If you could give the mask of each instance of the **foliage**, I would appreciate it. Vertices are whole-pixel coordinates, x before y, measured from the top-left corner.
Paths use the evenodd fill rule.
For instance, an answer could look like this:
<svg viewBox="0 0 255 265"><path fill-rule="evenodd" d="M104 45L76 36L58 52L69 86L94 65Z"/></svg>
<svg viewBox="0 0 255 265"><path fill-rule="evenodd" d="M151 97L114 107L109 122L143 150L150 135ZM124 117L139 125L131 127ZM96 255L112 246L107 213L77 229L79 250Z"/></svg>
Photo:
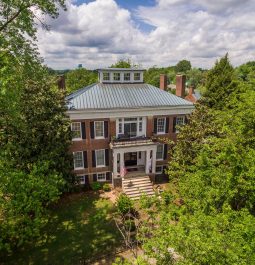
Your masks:
<svg viewBox="0 0 255 265"><path fill-rule="evenodd" d="M91 187L93 191L97 191L101 189L102 188L102 184L98 182L93 182L92 184L91 182Z"/></svg>
<svg viewBox="0 0 255 265"><path fill-rule="evenodd" d="M255 78L254 74L255 70L255 61L251 61L244 64L243 64L235 69L237 75L240 80L249 84L254 88L255 82Z"/></svg>
<svg viewBox="0 0 255 265"><path fill-rule="evenodd" d="M241 87L238 84L237 77L233 68L229 61L228 54L227 54L222 58L216 62L215 66L209 71L207 73L207 78L206 76L204 99L205 100L204 104L205 104L212 108L221 109L225 107L225 104L228 104L228 100L234 94L238 94Z"/></svg>
<svg viewBox="0 0 255 265"><path fill-rule="evenodd" d="M96 71L91 71L84 68L81 68L77 69L69 71L65 74L66 80L66 87L67 93L71 93L77 90L85 87L92 84L97 82L97 75Z"/></svg>
<svg viewBox="0 0 255 265"><path fill-rule="evenodd" d="M0 241L0 250L6 250L10 251L13 246L19 246L39 235L46 222L46 207L51 203L56 201L60 195L60 191L64 183L62 177L53 171L49 174L49 163L44 162L36 165L34 164L30 172L28 173L18 169L8 168L6 164L0 161L0 174L1 178L0 199L0 213L1 217L0 222L0 232L1 236Z"/></svg>
<svg viewBox="0 0 255 265"><path fill-rule="evenodd" d="M116 62L117 63L111 65L111 68L132 68L130 67L135 66L130 59L120 59L120 60Z"/></svg>
<svg viewBox="0 0 255 265"><path fill-rule="evenodd" d="M43 264L66 265L95 263L99 260L112 255L116 249L122 244L122 240L118 231L115 226L113 219L115 208L110 200L100 199L97 194L85 193L69 194L60 199L59 201L49 208L49 220L43 230L42 237L32 240L22 248L20 248L7 256L5 252L0 255L1 264L12 265Z"/></svg>
<svg viewBox="0 0 255 265"><path fill-rule="evenodd" d="M171 185L175 187L174 192L168 191L170 204L162 200L158 210L154 212L154 222L144 222L143 247L148 255L155 258L159 264L252 264L255 259L255 243L254 239L255 233L255 198L254 194L255 184L255 108L254 104L255 98L255 93L248 82L236 82L235 76L226 56L219 63L226 66L226 79L222 76L218 61L209 74L213 96L209 94L208 99L212 99L217 86L220 90L219 81L224 81L227 87L236 89L223 92L217 102L205 99L205 103L214 102L214 104L197 105L195 110L190 117L187 125L180 128L177 144L172 147L171 159L168 172Z"/></svg>
<svg viewBox="0 0 255 265"><path fill-rule="evenodd" d="M117 209L121 214L125 214L130 212L133 211L134 207L132 200L126 195L125 194L121 194L118 199L117 202Z"/></svg>
<svg viewBox="0 0 255 265"><path fill-rule="evenodd" d="M187 71L191 70L191 62L187 60L186 61L185 59L180 61L176 64L175 68L175 72L178 73L187 73Z"/></svg>
<svg viewBox="0 0 255 265"><path fill-rule="evenodd" d="M106 182L103 186L103 190L106 192L112 191L111 190L111 188L109 184L107 183Z"/></svg>

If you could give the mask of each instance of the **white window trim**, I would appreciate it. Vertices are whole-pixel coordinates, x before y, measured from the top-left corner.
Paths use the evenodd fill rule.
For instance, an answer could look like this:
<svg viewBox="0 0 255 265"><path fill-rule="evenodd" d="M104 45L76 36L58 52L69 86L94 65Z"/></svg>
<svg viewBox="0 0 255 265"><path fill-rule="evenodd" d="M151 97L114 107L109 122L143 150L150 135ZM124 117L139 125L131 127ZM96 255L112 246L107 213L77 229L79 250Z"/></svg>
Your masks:
<svg viewBox="0 0 255 265"><path fill-rule="evenodd" d="M103 72L102 75L102 80L105 81L109 81L110 83L111 77L110 72ZM104 74L105 74L109 75L109 79L104 79Z"/></svg>
<svg viewBox="0 0 255 265"><path fill-rule="evenodd" d="M134 72L134 78L133 76L134 82L141 81L141 73L139 72ZM135 79L135 75L138 74L139 74L139 79Z"/></svg>
<svg viewBox="0 0 255 265"><path fill-rule="evenodd" d="M97 181L100 182L105 182L106 180L106 172L100 172L102 173L97 173ZM104 175L104 179L98 179L98 175L100 174L103 174Z"/></svg>
<svg viewBox="0 0 255 265"><path fill-rule="evenodd" d="M99 150L95 150L95 153L96 167L100 168L98 167L105 167L106 166L105 163L105 149L98 149ZM97 152L102 151L103 150L104 152L104 164L102 165L98 165L97 162Z"/></svg>
<svg viewBox="0 0 255 265"><path fill-rule="evenodd" d="M81 137L77 138L73 138L72 136L72 141L77 141L82 140L82 133L81 122L71 122L71 132L72 130L73 132L72 127L74 123L79 123L80 125L80 133Z"/></svg>
<svg viewBox="0 0 255 265"><path fill-rule="evenodd" d="M158 117L157 120L157 135L161 135L166 134L166 117ZM158 120L160 119L164 119L164 131L163 132L159 132L158 129Z"/></svg>
<svg viewBox="0 0 255 265"><path fill-rule="evenodd" d="M82 185L86 184L86 178L84 174L83 174L76 175L77 178L84 177L84 181L81 182L79 181L78 185Z"/></svg>
<svg viewBox="0 0 255 265"><path fill-rule="evenodd" d="M162 174L164 169L164 166L162 165L156 165L156 170L158 166L159 167L161 168L161 171L157 171L154 173L158 174Z"/></svg>
<svg viewBox="0 0 255 265"><path fill-rule="evenodd" d="M75 151L77 152L73 152L73 159L74 169L77 170L84 169L84 162L83 151ZM75 167L74 158L74 154L76 153L82 153L82 167Z"/></svg>
<svg viewBox="0 0 255 265"><path fill-rule="evenodd" d="M112 78L113 82L120 82L121 80L121 72L113 72L113 74ZM119 79L117 80L114 79L114 74L119 74Z"/></svg>
<svg viewBox="0 0 255 265"><path fill-rule="evenodd" d="M162 154L162 158L157 158L156 156L156 161L160 161L164 160L164 148L165 148L164 144L159 144L163 146ZM157 150L156 153L157 155Z"/></svg>
<svg viewBox="0 0 255 265"><path fill-rule="evenodd" d="M136 137L143 136L147 137L146 136L146 118L144 117L138 116L140 117L133 117L117 118L116 121L116 130L117 138L120 135L124 134L124 124L127 123L131 123L124 120L126 118L135 118L137 119L136 122L137 126ZM139 131L139 125L140 121L142 124L142 129L143 130ZM121 123L121 126L122 132L119 131L119 127ZM135 121L132 121L132 123L135 122Z"/></svg>
<svg viewBox="0 0 255 265"><path fill-rule="evenodd" d="M175 126L181 126L185 125L185 116L176 116L176 122ZM177 124L177 120L178 118L182 118L183 119L183 123L181 124ZM179 129L176 128L175 131L175 133L179 133Z"/></svg>
<svg viewBox="0 0 255 265"><path fill-rule="evenodd" d="M104 135L105 135L104 125L104 121L94 121L94 139L105 139ZM103 136L96 136L96 123L99 123L97 122L103 123L103 127L102 125L103 131Z"/></svg>

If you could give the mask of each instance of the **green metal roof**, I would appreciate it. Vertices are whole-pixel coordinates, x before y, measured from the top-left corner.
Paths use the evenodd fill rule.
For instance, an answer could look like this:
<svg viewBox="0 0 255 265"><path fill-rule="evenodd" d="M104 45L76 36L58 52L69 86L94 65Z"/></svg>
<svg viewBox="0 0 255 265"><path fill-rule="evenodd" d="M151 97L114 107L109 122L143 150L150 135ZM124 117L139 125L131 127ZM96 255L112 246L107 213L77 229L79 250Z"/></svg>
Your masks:
<svg viewBox="0 0 255 265"><path fill-rule="evenodd" d="M108 84L98 83L86 87L75 92L66 97L68 104L69 109L74 109L78 110L87 109L107 109L130 108L162 107L177 106L192 106L192 103L184 99L165 91L151 85L142 83L140 84Z"/></svg>

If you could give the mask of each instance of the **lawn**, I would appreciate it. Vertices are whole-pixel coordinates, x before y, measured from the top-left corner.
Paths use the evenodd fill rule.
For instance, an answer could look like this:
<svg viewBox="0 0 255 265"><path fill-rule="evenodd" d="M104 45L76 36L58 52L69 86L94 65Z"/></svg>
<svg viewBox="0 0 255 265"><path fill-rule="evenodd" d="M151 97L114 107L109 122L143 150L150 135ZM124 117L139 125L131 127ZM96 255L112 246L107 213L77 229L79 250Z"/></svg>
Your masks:
<svg viewBox="0 0 255 265"><path fill-rule="evenodd" d="M30 245L26 245L24 249L17 251L6 259L5 264L33 265L46 264L52 265L86 264L87 260L93 257L99 257L103 255L112 253L116 247L120 246L121 239L118 231L115 226L112 216L114 209L113 204L108 200L99 198L98 195L91 193L83 193L74 195L61 200L59 204L51 210L51 219L49 224L45 227L42 239L30 243Z"/></svg>

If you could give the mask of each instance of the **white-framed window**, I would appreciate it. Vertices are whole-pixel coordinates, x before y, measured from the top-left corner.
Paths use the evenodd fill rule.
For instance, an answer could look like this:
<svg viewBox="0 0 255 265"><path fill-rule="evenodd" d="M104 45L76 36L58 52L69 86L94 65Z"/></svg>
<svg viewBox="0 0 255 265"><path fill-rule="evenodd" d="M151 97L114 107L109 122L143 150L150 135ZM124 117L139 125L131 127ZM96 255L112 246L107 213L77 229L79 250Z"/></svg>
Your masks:
<svg viewBox="0 0 255 265"><path fill-rule="evenodd" d="M119 134L122 134L122 119L119 119L119 123L118 127L119 131Z"/></svg>
<svg viewBox="0 0 255 265"><path fill-rule="evenodd" d="M162 174L163 172L163 166L156 166L156 174Z"/></svg>
<svg viewBox="0 0 255 265"><path fill-rule="evenodd" d="M120 81L120 73L114 73L113 76L114 81Z"/></svg>
<svg viewBox="0 0 255 265"><path fill-rule="evenodd" d="M76 175L76 179L78 183L79 184L85 184L85 175L78 175L77 177Z"/></svg>
<svg viewBox="0 0 255 265"><path fill-rule="evenodd" d="M76 151L78 152L73 152L74 170L75 169L79 169L84 168L83 152L81 151Z"/></svg>
<svg viewBox="0 0 255 265"><path fill-rule="evenodd" d="M161 144L157 145L156 160L163 160L164 152L164 144Z"/></svg>
<svg viewBox="0 0 255 265"><path fill-rule="evenodd" d="M124 73L124 81L130 81L130 73Z"/></svg>
<svg viewBox="0 0 255 265"><path fill-rule="evenodd" d="M82 138L81 127L81 123L79 122L73 122L71 123L72 139L75 140L80 139Z"/></svg>
<svg viewBox="0 0 255 265"><path fill-rule="evenodd" d="M105 165L105 149L101 149L99 150L95 150L96 162L96 167L104 167Z"/></svg>
<svg viewBox="0 0 255 265"><path fill-rule="evenodd" d="M104 137L104 121L95 121L94 123L95 139L103 139Z"/></svg>
<svg viewBox="0 0 255 265"><path fill-rule="evenodd" d="M165 131L166 123L166 118L157 118L157 134L165 134L165 133L166 129Z"/></svg>
<svg viewBox="0 0 255 265"><path fill-rule="evenodd" d="M140 73L134 73L134 80L136 81L140 81L141 75Z"/></svg>
<svg viewBox="0 0 255 265"><path fill-rule="evenodd" d="M117 121L116 127L117 131L117 135L123 135L123 134L128 137L135 137L139 136L146 135L146 132L144 131L146 127L146 120L141 117L131 117L129 118L119 118Z"/></svg>
<svg viewBox="0 0 255 265"><path fill-rule="evenodd" d="M185 124L185 117L183 116L177 116L176 119L176 126L181 126ZM176 127L176 133L180 132L179 131Z"/></svg>
<svg viewBox="0 0 255 265"><path fill-rule="evenodd" d="M110 73L108 72L104 72L103 75L103 80L105 81L109 81L110 79Z"/></svg>
<svg viewBox="0 0 255 265"><path fill-rule="evenodd" d="M103 181L101 182L106 181L106 173L97 173L97 180L98 182Z"/></svg>

